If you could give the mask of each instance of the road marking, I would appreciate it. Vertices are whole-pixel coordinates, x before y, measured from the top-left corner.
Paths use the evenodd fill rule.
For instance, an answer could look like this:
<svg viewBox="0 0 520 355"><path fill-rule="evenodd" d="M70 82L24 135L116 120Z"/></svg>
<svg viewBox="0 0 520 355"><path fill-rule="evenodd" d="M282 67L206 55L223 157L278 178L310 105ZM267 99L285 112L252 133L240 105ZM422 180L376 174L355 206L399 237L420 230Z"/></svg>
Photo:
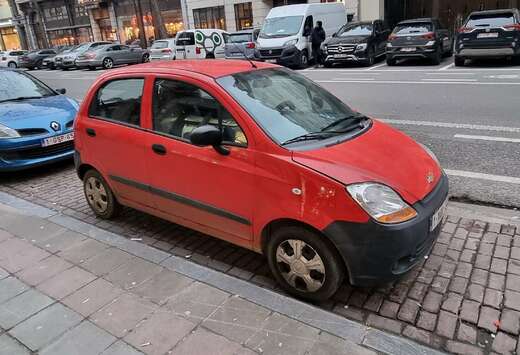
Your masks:
<svg viewBox="0 0 520 355"><path fill-rule="evenodd" d="M491 136L470 135L459 134L455 134L453 138L471 139L480 140L490 141L503 142L520 143L520 139L516 138L497 137Z"/></svg>
<svg viewBox="0 0 520 355"><path fill-rule="evenodd" d="M450 64L443 67L439 69L439 71L443 71L447 70L455 65L453 64L455 63L450 63Z"/></svg>
<svg viewBox="0 0 520 355"><path fill-rule="evenodd" d="M337 74L346 75L371 75L369 76L376 75L381 75L381 73L371 72L372 73L360 72L342 72Z"/></svg>
<svg viewBox="0 0 520 355"><path fill-rule="evenodd" d="M386 66L386 63L382 63L382 64L375 66L373 66L367 69L364 70L368 71L372 71L373 70L381 67Z"/></svg>
<svg viewBox="0 0 520 355"><path fill-rule="evenodd" d="M441 81L386 81L383 80L379 81L370 81L370 83L377 84L408 84L406 85L415 84L442 84L465 85L508 85L515 86L520 85L520 82L482 82L470 81L470 82L458 80L456 81L449 81L445 80ZM368 81L362 81L357 79L355 80L314 80L315 82L320 83L362 83Z"/></svg>
<svg viewBox="0 0 520 355"><path fill-rule="evenodd" d="M520 71L520 67L508 68L478 68L472 67L470 68L459 68L448 70L447 73L464 72L466 71L471 72L482 72L505 71ZM431 72L435 69L428 69L376 69L370 72ZM329 72L331 73L345 71L365 71L366 73L366 69L357 69L351 68L353 69L306 69L300 71L317 72Z"/></svg>
<svg viewBox="0 0 520 355"><path fill-rule="evenodd" d="M426 75L475 75L475 73L465 72L460 72L462 73L450 71L448 72L438 72L438 71L436 72L426 73Z"/></svg>
<svg viewBox="0 0 520 355"><path fill-rule="evenodd" d="M449 81L466 82L475 82L478 80L476 79L468 79L458 78L454 79L448 78L437 78L433 79L422 79L420 80L427 81L434 81L432 82L441 81Z"/></svg>
<svg viewBox="0 0 520 355"><path fill-rule="evenodd" d="M488 75L484 76L487 78L494 79L516 79L520 78L520 76L518 75L509 75L503 74L505 75Z"/></svg>
<svg viewBox="0 0 520 355"><path fill-rule="evenodd" d="M350 80L359 81L357 80L362 81L372 81L376 79L374 78L342 78L340 79L333 79L333 81L337 81L340 80L338 81Z"/></svg>
<svg viewBox="0 0 520 355"><path fill-rule="evenodd" d="M516 177L513 177L497 175L488 174L457 170L445 169L446 173L451 176L455 176L469 178L492 181L497 182L501 182L515 184L520 184L520 178Z"/></svg>
<svg viewBox="0 0 520 355"><path fill-rule="evenodd" d="M499 132L505 132L520 133L520 127L491 126L487 125L464 124L443 122L423 121L404 120L392 119L379 119L385 123L394 124L421 126L425 126L447 128L465 129L476 130L483 130Z"/></svg>

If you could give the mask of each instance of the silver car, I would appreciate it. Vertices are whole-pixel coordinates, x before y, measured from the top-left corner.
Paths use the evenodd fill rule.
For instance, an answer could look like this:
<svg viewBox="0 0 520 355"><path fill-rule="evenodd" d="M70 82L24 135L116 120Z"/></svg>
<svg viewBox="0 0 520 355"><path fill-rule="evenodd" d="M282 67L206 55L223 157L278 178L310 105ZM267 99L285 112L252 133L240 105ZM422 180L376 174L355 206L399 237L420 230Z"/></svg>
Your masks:
<svg viewBox="0 0 520 355"><path fill-rule="evenodd" d="M245 59L246 56L249 59L253 59L256 45L255 45L260 29L254 29L256 30L250 29L252 30L244 30L233 33L230 34L227 42L225 46L225 57L228 59Z"/></svg>
<svg viewBox="0 0 520 355"><path fill-rule="evenodd" d="M13 51L7 51L3 52L0 56L0 67L18 68L20 65L20 57L27 54L27 51L19 50L15 50Z"/></svg>
<svg viewBox="0 0 520 355"><path fill-rule="evenodd" d="M76 66L80 68L88 68L92 70L96 69L97 67L101 67L105 69L112 69L115 65L126 64L135 64L147 62L149 61L150 55L149 51L136 46L131 46L116 44L109 45L104 45L88 51L79 55L76 60Z"/></svg>
<svg viewBox="0 0 520 355"><path fill-rule="evenodd" d="M175 44L175 38L169 38L167 39L156 40L152 45L150 49L150 60L172 60L176 59L175 56L176 49Z"/></svg>

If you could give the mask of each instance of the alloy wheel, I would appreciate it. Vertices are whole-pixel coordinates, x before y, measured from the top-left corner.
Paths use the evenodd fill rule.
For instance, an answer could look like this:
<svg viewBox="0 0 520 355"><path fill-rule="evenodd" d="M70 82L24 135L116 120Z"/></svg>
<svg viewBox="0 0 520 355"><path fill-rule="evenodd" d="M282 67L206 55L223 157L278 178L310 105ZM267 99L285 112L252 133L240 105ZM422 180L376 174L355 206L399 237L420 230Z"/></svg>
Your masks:
<svg viewBox="0 0 520 355"><path fill-rule="evenodd" d="M9 68L17 68L17 64L13 62L10 62L8 65Z"/></svg>
<svg viewBox="0 0 520 355"><path fill-rule="evenodd" d="M101 181L95 177L89 177L85 183L85 192L89 203L92 208L97 212L102 214L107 210L108 206L108 197L107 192Z"/></svg>
<svg viewBox="0 0 520 355"><path fill-rule="evenodd" d="M111 69L113 67L113 63L112 59L108 58L107 58L103 61L103 65L105 69Z"/></svg>
<svg viewBox="0 0 520 355"><path fill-rule="evenodd" d="M284 241L277 247L276 254L276 259L280 273L287 283L299 290L305 292L315 292L323 286L325 281L325 266L323 261L320 256L312 246L301 240L295 239L289 239Z"/></svg>

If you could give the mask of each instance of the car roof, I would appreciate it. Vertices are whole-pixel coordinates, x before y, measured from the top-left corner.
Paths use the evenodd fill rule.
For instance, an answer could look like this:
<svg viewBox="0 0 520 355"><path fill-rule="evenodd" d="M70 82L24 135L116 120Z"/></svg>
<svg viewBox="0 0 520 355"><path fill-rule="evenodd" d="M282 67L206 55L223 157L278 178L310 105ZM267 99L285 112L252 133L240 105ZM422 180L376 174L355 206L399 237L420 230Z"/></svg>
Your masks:
<svg viewBox="0 0 520 355"><path fill-rule="evenodd" d="M415 19L409 19L399 22L398 24L416 23L431 22L438 20L435 18L417 18Z"/></svg>
<svg viewBox="0 0 520 355"><path fill-rule="evenodd" d="M254 31L254 29L245 29L247 30L242 30L229 33L231 34L229 35L245 34L252 34Z"/></svg>
<svg viewBox="0 0 520 355"><path fill-rule="evenodd" d="M186 60L162 61L152 62L124 68L112 70L109 73L119 74L128 73L134 74L139 73L151 73L156 72L163 73L169 70L178 71L182 71L201 74L213 78L217 78L243 72L251 71L269 68L275 68L279 66L261 62L254 62L257 68L253 68L250 62L246 60L216 59L199 60Z"/></svg>
<svg viewBox="0 0 520 355"><path fill-rule="evenodd" d="M499 9L495 10L491 10L477 11L472 12L469 16L476 15L490 15L497 14L514 13L518 13L519 10L517 9Z"/></svg>

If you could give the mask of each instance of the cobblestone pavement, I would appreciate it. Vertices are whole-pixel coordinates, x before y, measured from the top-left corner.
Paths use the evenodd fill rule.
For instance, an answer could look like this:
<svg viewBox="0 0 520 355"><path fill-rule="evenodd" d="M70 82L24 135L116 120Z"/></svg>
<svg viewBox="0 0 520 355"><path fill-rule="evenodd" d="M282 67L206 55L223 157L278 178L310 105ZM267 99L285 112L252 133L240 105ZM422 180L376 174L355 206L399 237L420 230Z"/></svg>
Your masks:
<svg viewBox="0 0 520 355"><path fill-rule="evenodd" d="M518 339L520 324L520 230L512 226L493 224L448 215L443 227L443 231L434 247L431 255L399 282L372 289L354 288L347 284L343 285L333 299L319 306L350 319L362 322L372 327L392 332L439 349L455 353L466 353L477 354L494 352L504 354L510 354L520 350ZM0 190L61 212L130 238L141 238L142 242L265 287L277 289L263 257L254 253L193 231L132 210L128 209L115 221L101 221L94 218L83 197L81 185L71 165L60 165L50 168L0 177Z"/></svg>

